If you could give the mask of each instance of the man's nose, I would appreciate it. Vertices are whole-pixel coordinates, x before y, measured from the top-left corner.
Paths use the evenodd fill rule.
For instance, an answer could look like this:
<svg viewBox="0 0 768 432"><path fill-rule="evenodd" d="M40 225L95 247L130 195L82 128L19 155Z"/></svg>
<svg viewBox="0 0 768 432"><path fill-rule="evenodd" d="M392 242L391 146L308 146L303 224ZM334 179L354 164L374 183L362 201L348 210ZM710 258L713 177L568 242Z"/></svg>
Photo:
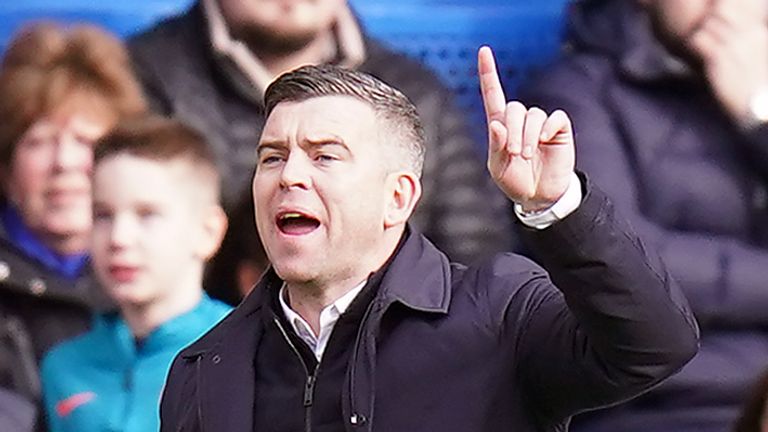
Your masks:
<svg viewBox="0 0 768 432"><path fill-rule="evenodd" d="M280 183L283 188L297 188L308 189L312 185L310 172L311 168L311 164L306 156L291 154L286 160L281 168L280 179Z"/></svg>

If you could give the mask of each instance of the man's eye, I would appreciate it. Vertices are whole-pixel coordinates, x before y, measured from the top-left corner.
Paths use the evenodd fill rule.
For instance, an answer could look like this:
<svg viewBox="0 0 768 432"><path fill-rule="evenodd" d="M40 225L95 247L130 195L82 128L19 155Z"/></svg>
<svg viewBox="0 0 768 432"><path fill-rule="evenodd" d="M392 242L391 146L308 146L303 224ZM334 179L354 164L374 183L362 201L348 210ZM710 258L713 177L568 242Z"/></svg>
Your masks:
<svg viewBox="0 0 768 432"><path fill-rule="evenodd" d="M316 156L316 160L320 161L321 162L329 162L338 160L339 159L335 156L330 154L320 154Z"/></svg>
<svg viewBox="0 0 768 432"><path fill-rule="evenodd" d="M259 163L268 165L272 164L277 163L282 159L278 156L274 155L270 155L268 156L264 156Z"/></svg>

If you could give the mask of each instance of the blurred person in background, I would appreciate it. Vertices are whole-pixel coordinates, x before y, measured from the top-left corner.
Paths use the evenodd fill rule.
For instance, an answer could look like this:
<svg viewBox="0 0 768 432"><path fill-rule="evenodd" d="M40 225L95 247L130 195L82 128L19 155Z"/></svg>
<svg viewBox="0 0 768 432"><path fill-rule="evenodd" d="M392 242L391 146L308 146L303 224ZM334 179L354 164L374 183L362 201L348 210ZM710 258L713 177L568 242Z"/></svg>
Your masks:
<svg viewBox="0 0 768 432"><path fill-rule="evenodd" d="M230 215L228 227L220 248L209 264L205 274L204 285L208 293L213 297L234 306L247 296L269 266L269 262L262 244L257 232L254 217L255 211L252 192L250 190L243 194Z"/></svg>
<svg viewBox="0 0 768 432"><path fill-rule="evenodd" d="M121 124L97 143L94 160L92 254L94 271L105 290L120 311L96 315L92 331L49 350L42 364L43 395L50 432L98 432L107 431L146 432L159 430L159 400L170 364L177 352L207 331L231 309L203 294L202 281L204 264L218 248L226 227L226 217L219 203L219 182L215 162L205 141L197 132L176 121L160 117L150 117Z"/></svg>
<svg viewBox="0 0 768 432"><path fill-rule="evenodd" d="M14 37L7 48L0 67L0 172L2 178L2 198L0 205L0 383L34 400L40 396L36 365L46 350L59 341L77 335L88 328L92 308L108 304L99 295L90 271L88 250L91 225L91 190L90 183L93 143L104 134L121 118L133 116L147 110L139 83L132 74L127 52L115 37L96 27L83 25L64 29L51 23L28 25Z"/></svg>
<svg viewBox="0 0 768 432"><path fill-rule="evenodd" d="M202 131L217 155L224 178L225 207L229 215L240 194L249 189L250 175L256 160L255 147L264 124L263 94L268 84L282 73L306 64L330 63L367 72L402 90L417 107L425 125L428 149L423 178L423 197L412 222L454 260L463 263L512 249L511 212L503 196L493 187L465 125L465 116L455 109L449 90L422 65L390 50L366 34L345 0L200 0L186 13L163 22L129 42L132 55L153 107L160 112L173 115Z"/></svg>
<svg viewBox="0 0 768 432"><path fill-rule="evenodd" d="M36 409L33 403L26 398L9 390L0 388L0 426L4 432L31 432L35 429Z"/></svg>
<svg viewBox="0 0 768 432"><path fill-rule="evenodd" d="M742 407L741 414L733 430L735 432L768 432L768 416L766 416L766 411L768 399L768 371L765 371L755 382L749 395Z"/></svg>
<svg viewBox="0 0 768 432"><path fill-rule="evenodd" d="M702 328L701 351L680 373L636 401L574 420L572 431L675 432L723 432L731 430L749 386L764 369L768 355L768 291L765 277L768 266L768 31L765 0L586 0L574 4L570 21L569 50L560 62L520 91L523 101L549 109L563 109L573 116L580 147L577 164L608 192L652 247L659 252L688 297Z"/></svg>

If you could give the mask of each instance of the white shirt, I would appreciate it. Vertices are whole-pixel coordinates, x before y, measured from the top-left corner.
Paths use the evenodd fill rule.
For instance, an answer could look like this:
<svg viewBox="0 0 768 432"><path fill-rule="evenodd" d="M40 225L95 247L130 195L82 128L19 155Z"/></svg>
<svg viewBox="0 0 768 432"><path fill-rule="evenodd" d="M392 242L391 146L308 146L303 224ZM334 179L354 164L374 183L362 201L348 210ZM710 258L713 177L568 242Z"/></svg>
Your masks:
<svg viewBox="0 0 768 432"><path fill-rule="evenodd" d="M321 311L320 318L320 331L318 335L315 335L309 324L286 303L285 298L287 293L285 285L280 289L279 296L280 304L287 319L292 326L296 333L313 351L318 361L320 361L327 345L334 327L340 316L347 310L349 306L366 284L368 280L365 280L328 306Z"/></svg>

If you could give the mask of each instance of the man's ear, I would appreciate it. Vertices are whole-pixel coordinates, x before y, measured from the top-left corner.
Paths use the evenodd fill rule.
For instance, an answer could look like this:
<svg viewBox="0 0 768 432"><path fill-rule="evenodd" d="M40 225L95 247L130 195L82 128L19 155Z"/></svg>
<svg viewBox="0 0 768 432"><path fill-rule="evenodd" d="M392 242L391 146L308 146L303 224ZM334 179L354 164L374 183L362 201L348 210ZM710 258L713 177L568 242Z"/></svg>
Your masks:
<svg viewBox="0 0 768 432"><path fill-rule="evenodd" d="M203 210L203 224L200 238L198 239L197 252L201 258L207 261L218 251L228 226L228 219L223 209L218 205L211 205Z"/></svg>
<svg viewBox="0 0 768 432"><path fill-rule="evenodd" d="M395 226L405 224L411 215L421 195L421 184L419 178L412 173L406 172L398 172L389 174L387 178L388 194L384 217L384 225L385 229Z"/></svg>

